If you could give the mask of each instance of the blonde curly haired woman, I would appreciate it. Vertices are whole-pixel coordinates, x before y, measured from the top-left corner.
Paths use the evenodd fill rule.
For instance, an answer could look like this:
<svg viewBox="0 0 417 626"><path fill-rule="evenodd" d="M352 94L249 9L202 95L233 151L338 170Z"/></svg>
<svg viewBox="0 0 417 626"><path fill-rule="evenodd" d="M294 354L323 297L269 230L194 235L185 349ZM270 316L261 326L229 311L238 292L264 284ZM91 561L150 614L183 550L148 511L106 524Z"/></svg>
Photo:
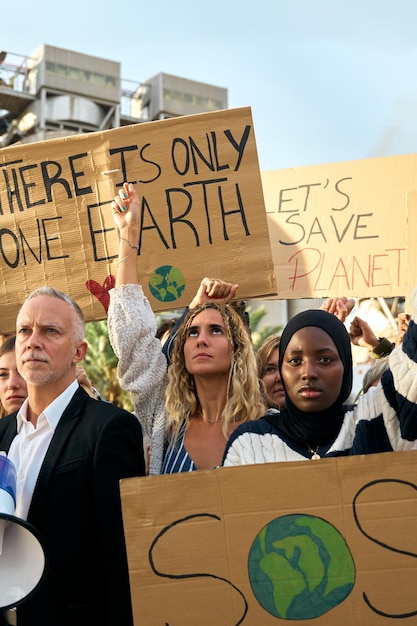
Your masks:
<svg viewBox="0 0 417 626"><path fill-rule="evenodd" d="M184 320L175 339L175 345L172 355L172 363L168 371L168 385L166 391L167 424L170 440L163 462L162 473L189 469L208 468L220 465L228 437L239 424L262 416L266 408L262 401L253 348L247 330L238 314L230 306L207 303L192 309Z"/></svg>

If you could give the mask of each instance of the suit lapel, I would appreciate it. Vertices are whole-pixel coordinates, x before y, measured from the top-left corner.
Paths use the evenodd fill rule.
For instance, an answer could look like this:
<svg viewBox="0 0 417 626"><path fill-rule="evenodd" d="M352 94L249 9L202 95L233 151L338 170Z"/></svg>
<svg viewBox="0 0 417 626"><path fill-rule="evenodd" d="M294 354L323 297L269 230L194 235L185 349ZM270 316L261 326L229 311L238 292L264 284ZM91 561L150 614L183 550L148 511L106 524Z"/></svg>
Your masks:
<svg viewBox="0 0 417 626"><path fill-rule="evenodd" d="M35 525L38 516L42 511L49 484L55 467L59 460L63 448L74 429L77 425L80 418L80 412L88 395L82 388L79 388L74 395L61 417L50 444L41 467L34 491L29 511L27 520Z"/></svg>
<svg viewBox="0 0 417 626"><path fill-rule="evenodd" d="M9 418L9 423L2 438L1 446L1 450L5 451L8 454L10 446L17 433L17 422L16 417L17 413L13 413L15 414Z"/></svg>

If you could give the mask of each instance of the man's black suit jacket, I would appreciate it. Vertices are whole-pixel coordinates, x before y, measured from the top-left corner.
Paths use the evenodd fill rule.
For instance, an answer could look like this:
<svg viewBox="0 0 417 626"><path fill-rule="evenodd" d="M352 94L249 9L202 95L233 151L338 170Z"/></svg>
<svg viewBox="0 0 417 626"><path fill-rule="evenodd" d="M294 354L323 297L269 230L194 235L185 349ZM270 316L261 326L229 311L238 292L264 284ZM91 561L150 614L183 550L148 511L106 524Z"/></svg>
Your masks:
<svg viewBox="0 0 417 626"><path fill-rule="evenodd" d="M47 571L43 584L17 609L18 626L131 626L132 620L127 562L122 520L119 485L120 478L139 476L145 473L142 430L135 416L108 403L91 399L83 389L79 388L61 417L43 462L35 488L27 520L39 533L46 549ZM0 420L0 450L8 451L16 432L16 412Z"/></svg>

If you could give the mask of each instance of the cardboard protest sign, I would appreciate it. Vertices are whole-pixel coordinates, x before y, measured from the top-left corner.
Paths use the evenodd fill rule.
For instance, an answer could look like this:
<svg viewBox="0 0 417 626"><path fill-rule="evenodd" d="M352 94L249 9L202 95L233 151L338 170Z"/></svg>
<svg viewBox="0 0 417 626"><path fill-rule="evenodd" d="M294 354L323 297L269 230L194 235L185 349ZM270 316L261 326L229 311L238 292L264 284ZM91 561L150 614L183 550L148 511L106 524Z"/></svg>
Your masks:
<svg viewBox="0 0 417 626"><path fill-rule="evenodd" d="M76 299L84 311L87 321L105 319L109 299L108 290L113 286L118 248L118 234L112 218L111 201L125 180L135 185L141 201L142 219L138 255L138 269L144 289L154 311L181 307L190 302L203 276L213 276L240 283L239 297L275 294L276 288L254 131L250 107L188 116L6 148L0 151L0 277L3 288L0 333L13 329L18 308L25 296L37 287L46 284L61 289Z"/></svg>
<svg viewBox="0 0 417 626"><path fill-rule="evenodd" d="M412 624L417 620L417 603L415 591L417 579L417 476L415 451L299 462L275 463L121 480L121 490L135 626L165 624L187 626L227 626L240 624L250 626L275 626L280 621L308 626L384 626L396 619Z"/></svg>
<svg viewBox="0 0 417 626"><path fill-rule="evenodd" d="M407 292L406 233L406 194L417 186L417 155L408 155L360 160L264 172L262 178L279 297L285 299L300 298L319 298L338 295L352 297L391 296L404 296Z"/></svg>

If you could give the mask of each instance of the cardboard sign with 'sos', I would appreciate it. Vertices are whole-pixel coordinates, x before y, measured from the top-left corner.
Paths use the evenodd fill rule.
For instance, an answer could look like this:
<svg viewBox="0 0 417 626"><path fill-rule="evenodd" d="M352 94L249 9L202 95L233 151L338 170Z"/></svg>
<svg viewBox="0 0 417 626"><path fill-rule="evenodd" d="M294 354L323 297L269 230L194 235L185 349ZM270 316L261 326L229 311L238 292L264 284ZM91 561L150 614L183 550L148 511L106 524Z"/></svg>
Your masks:
<svg viewBox="0 0 417 626"><path fill-rule="evenodd" d="M417 488L416 451L309 461L259 464L179 474L126 479L120 482L135 626L161 625L202 626L274 626L293 623L302 626L385 626L390 623L413 624L417 621Z"/></svg>

